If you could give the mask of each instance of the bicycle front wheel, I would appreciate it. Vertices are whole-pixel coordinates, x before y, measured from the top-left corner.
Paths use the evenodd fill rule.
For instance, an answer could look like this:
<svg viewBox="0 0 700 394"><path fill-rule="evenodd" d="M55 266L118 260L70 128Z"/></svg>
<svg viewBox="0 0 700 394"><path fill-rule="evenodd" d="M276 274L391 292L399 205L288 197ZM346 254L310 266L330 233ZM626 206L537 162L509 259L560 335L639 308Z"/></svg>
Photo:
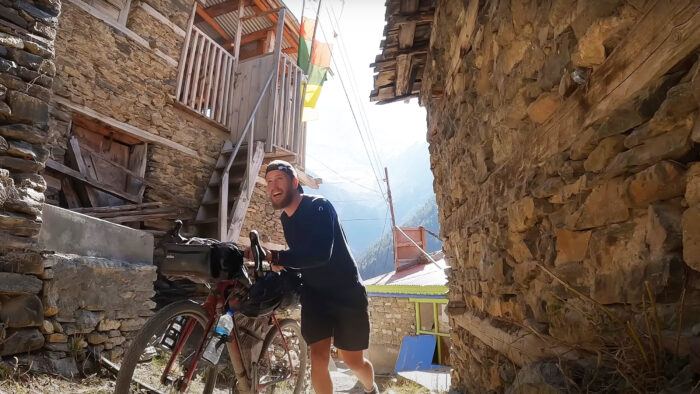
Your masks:
<svg viewBox="0 0 700 394"><path fill-rule="evenodd" d="M150 318L134 339L121 362L116 382L115 393L120 394L135 392L148 392L171 393L180 392L179 388L181 383L186 377L199 342L203 336L208 334L205 330L209 316L207 311L200 305L190 301L181 301L166 306ZM190 393L208 393L219 391L206 384L207 377L216 373L216 368L206 361L200 358L195 372L185 392ZM179 339L188 322L194 322L193 329L185 341L180 352L174 360L168 374L163 374L172 357L174 345ZM179 328L180 334L176 334Z"/></svg>
<svg viewBox="0 0 700 394"><path fill-rule="evenodd" d="M301 394L309 380L308 361L308 347L301 334L301 329L298 323L292 319L285 319L278 322L283 336L277 328L273 326L268 333L265 338L258 363L258 374L259 386L264 393L286 393ZM285 348L286 343L289 354Z"/></svg>

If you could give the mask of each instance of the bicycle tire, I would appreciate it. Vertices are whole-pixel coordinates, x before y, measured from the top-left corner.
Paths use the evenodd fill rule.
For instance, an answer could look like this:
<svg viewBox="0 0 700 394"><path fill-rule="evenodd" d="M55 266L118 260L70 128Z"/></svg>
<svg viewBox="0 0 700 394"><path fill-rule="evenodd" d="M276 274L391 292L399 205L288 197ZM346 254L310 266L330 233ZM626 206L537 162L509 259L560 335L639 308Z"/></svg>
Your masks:
<svg viewBox="0 0 700 394"><path fill-rule="evenodd" d="M135 368L148 343L156 333L163 330L170 320L180 315L186 314L195 317L204 328L209 318L208 312L200 305L191 301L179 301L164 307L149 319L136 336L123 357L116 381L115 390L115 394L129 394L132 383L132 380ZM215 369L213 366L208 368Z"/></svg>
<svg viewBox="0 0 700 394"><path fill-rule="evenodd" d="M305 374L307 369L308 357L308 347L303 338L301 332L301 328L298 322L293 319L284 319L279 321L280 329L292 328L295 333L298 337L300 341L299 370L294 387L293 394L300 394L304 388L306 383L305 378ZM274 325L268 332L265 337L261 351L261 355L260 360L266 354L270 345L275 338L280 335L280 331Z"/></svg>

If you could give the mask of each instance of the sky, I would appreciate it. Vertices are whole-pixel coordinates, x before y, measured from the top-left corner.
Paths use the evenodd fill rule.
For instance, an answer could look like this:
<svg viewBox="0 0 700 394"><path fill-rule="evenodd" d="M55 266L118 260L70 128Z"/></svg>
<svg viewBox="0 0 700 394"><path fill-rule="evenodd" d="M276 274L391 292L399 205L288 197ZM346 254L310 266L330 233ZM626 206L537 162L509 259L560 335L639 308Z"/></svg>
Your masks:
<svg viewBox="0 0 700 394"><path fill-rule="evenodd" d="M385 8L383 0L322 0L320 25L317 31L317 39L333 43L333 60L331 67L333 73L324 84L317 106L320 119L307 123L306 171L321 179L327 184L335 184L348 190L348 199L382 201L377 180L372 174L371 167L342 86L341 79L355 103L364 107L377 155L383 165L418 144L426 145L426 112L413 98L409 103L398 102L386 105L377 105L369 101L369 94L373 87L373 70L369 66L380 52L379 46L383 36ZM285 2L297 19L301 19L302 0L286 0ZM332 17L338 20L338 30L333 29ZM352 95L351 86L356 86L357 95ZM339 38L333 39L334 32ZM383 168L378 169L383 175Z"/></svg>

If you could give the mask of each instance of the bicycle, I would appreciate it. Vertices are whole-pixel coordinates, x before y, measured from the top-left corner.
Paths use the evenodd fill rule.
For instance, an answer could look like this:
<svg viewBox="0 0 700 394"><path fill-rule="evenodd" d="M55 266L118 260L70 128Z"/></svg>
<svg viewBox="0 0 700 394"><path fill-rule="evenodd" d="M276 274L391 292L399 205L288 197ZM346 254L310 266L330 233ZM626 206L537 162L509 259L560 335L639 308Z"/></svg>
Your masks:
<svg viewBox="0 0 700 394"><path fill-rule="evenodd" d="M283 303L282 298L277 296L261 300L252 298L251 293L260 292L261 286L270 278L276 278L264 260L265 252L261 245L256 230L250 233L253 263L244 262L241 254L233 257L227 252L241 253L234 245L198 238L186 239L179 234L182 223L177 220L175 230L169 234L171 243L165 243L168 251L160 270L170 276L197 280L207 285L209 293L203 305L192 301L178 301L164 307L149 319L133 340L122 360L116 382L115 393L144 392L153 393L176 392L212 392L248 393L273 392L277 388L287 386L287 392L300 393L306 384L308 349L302 337L299 324L293 319L278 320L274 313ZM218 341L215 346L227 345L230 361L226 360L223 351L218 363L213 364L202 356L210 341ZM233 309L234 323L230 333L216 338L214 328L222 314ZM212 247L227 250L224 257ZM255 283L249 278L248 269L253 271ZM215 251L218 257L211 258Z"/></svg>

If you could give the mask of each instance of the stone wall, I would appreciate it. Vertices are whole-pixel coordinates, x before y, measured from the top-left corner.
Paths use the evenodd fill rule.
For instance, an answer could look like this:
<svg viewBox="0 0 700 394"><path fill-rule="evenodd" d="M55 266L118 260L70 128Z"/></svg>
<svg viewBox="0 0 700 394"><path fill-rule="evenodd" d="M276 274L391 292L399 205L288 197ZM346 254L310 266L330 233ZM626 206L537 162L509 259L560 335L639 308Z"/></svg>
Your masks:
<svg viewBox="0 0 700 394"><path fill-rule="evenodd" d="M409 335L416 335L416 314L414 304L406 298L369 296L369 302L370 322L371 326L370 333L370 345L367 351L367 356L373 364L376 373L384 374L389 373L394 373L396 363L403 338Z"/></svg>
<svg viewBox="0 0 700 394"><path fill-rule="evenodd" d="M612 384L644 391L657 391L686 365L689 348L700 348L700 227L700 123L697 118L700 95L700 74L697 56L700 36L697 1L556 0L552 1L439 1L436 12L421 98L428 111L428 135L444 248L450 265L449 294L453 344L454 388L474 392L517 390L528 388L582 391ZM677 350L682 363L662 376L653 365L669 361Z"/></svg>
<svg viewBox="0 0 700 394"><path fill-rule="evenodd" d="M61 25L56 38L56 81L53 91L56 96L67 99L74 105L86 107L101 114L180 144L197 152L198 158L157 143L149 144L146 178L152 185L146 188L145 197L146 201L159 201L188 209L193 215L198 207L224 140L229 135L224 129L185 109L174 105L178 68L155 53L156 48L170 57L172 61L178 62L183 38L170 27L144 11L139 2L133 2L126 26L135 34L151 43L151 47L145 47L73 3L66 1L61 18ZM54 104L55 126L52 130L51 140L55 158L60 159L66 147L71 108ZM193 3L176 5L165 14L174 25L184 30ZM180 8L189 8L185 13L176 11Z"/></svg>
<svg viewBox="0 0 700 394"><path fill-rule="evenodd" d="M0 356L40 349L46 340L40 329L43 325L42 287L48 276L42 255L38 253L37 240L41 225L41 213L46 183L39 174L48 155L45 143L49 129L49 101L55 72L53 44L62 3L57 0L43 0L31 2L1 0L0 5Z"/></svg>
<svg viewBox="0 0 700 394"><path fill-rule="evenodd" d="M369 305L371 324L371 343L378 345L387 345L393 347L399 348L405 336L416 334L416 320L415 303L409 302L409 298L385 297L379 297L373 296L369 298Z"/></svg>

